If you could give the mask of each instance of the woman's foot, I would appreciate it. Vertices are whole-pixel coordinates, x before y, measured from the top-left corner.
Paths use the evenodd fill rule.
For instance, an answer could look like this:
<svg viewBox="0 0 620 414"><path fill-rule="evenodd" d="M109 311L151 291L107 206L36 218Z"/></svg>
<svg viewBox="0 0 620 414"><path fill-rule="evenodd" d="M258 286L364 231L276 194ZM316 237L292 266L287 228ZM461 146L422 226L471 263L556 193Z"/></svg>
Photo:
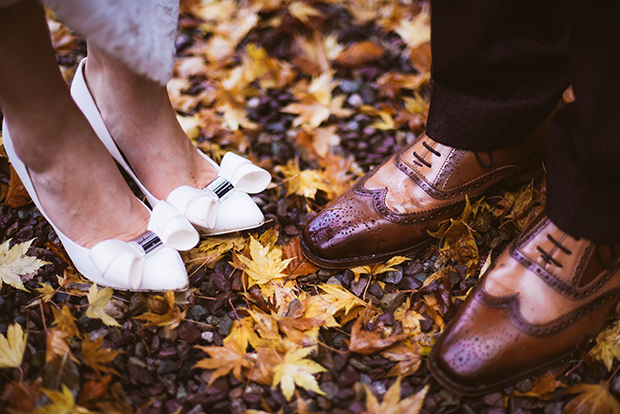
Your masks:
<svg viewBox="0 0 620 414"><path fill-rule="evenodd" d="M88 63L85 68L85 77L90 91L111 135L144 186L158 199L165 200L173 189L184 185L196 188L203 188L217 176L216 169L203 158L191 142L177 121L176 114L170 102L166 88L156 82L134 72L120 62L94 47L89 47Z"/></svg>
<svg viewBox="0 0 620 414"><path fill-rule="evenodd" d="M58 66L51 43L42 5L37 0L25 0L6 8L0 8L0 55L4 56L0 69L0 103L9 128L16 153L27 167L43 209L59 230L79 245L89 248L106 239L130 240L138 237L146 230L150 215L148 211L132 194L108 153L71 97Z"/></svg>
<svg viewBox="0 0 620 414"><path fill-rule="evenodd" d="M7 118L12 140L17 154L27 167L37 195L46 214L58 229L77 244L89 248L104 240L113 239L128 241L135 239L146 231L150 216L149 212L131 192L111 157L73 101L68 97L48 112L40 115L35 123L30 115Z"/></svg>

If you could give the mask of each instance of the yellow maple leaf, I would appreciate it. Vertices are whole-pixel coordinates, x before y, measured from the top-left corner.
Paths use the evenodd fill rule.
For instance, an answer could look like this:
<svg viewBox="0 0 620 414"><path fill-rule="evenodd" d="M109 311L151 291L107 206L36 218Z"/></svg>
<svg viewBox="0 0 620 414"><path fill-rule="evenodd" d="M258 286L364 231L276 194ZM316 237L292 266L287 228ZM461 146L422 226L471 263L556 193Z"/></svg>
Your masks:
<svg viewBox="0 0 620 414"><path fill-rule="evenodd" d="M75 362L79 362L72 353L68 341L69 335L60 329L51 329L47 331L46 338L46 363L48 363L58 356L63 357L68 357Z"/></svg>
<svg viewBox="0 0 620 414"><path fill-rule="evenodd" d="M424 43L429 42L431 33L430 28L430 15L428 7L426 7L412 19L404 19L400 20L398 27L395 28L395 32L400 36L407 45L409 50L413 49Z"/></svg>
<svg viewBox="0 0 620 414"><path fill-rule="evenodd" d="M256 284L260 285L264 285L273 281L282 282L287 275L284 271L292 259L288 259L282 260L282 249L278 246L264 246L252 236L250 236L250 253L251 259L241 255L236 256L246 267L243 271L248 275L250 287Z"/></svg>
<svg viewBox="0 0 620 414"><path fill-rule="evenodd" d="M8 327L6 338L4 335L0 335L0 368L16 368L20 366L22 361L27 341L27 334L25 334L19 324L13 324Z"/></svg>
<svg viewBox="0 0 620 414"><path fill-rule="evenodd" d="M394 384L389 388L384 397L383 401L380 404L377 399L372 393L366 384L364 384L366 391L366 412L369 414L399 414L403 413L412 414L417 414L421 410L424 400L429 388L428 384L417 393L409 397L402 400L400 399L401 385L401 378L398 377Z"/></svg>
<svg viewBox="0 0 620 414"><path fill-rule="evenodd" d="M70 309L64 304L60 310L55 307L51 307L54 316L54 320L53 324L60 330L67 334L68 337L76 337L79 333L77 326L75 324L75 319L71 313Z"/></svg>
<svg viewBox="0 0 620 414"><path fill-rule="evenodd" d="M254 319L251 317L247 317L234 321L229 335L223 340L223 344L225 345L230 342L234 342L243 352L247 351L247 348L250 343L257 343L259 338L254 328Z"/></svg>
<svg viewBox="0 0 620 414"><path fill-rule="evenodd" d="M191 250L183 253L184 261L199 264L211 268L229 252L234 249L241 249L245 243L243 237L237 234L232 235L216 236L209 237L201 242L198 246Z"/></svg>
<svg viewBox="0 0 620 414"><path fill-rule="evenodd" d="M318 190L322 190L326 192L331 192L329 187L325 181L325 175L316 170L308 170L300 171L299 159L295 158L288 161L287 166L276 166L275 171L282 174L284 177L287 190L287 197L294 194L308 198L314 199Z"/></svg>
<svg viewBox="0 0 620 414"><path fill-rule="evenodd" d="M282 363L278 365L274 368L274 377L272 386L274 387L280 384L283 393L288 402L292 398L295 388L295 384L320 395L326 395L319 387L313 374L327 371L322 366L315 362L304 358L306 358L313 350L312 346L287 352Z"/></svg>
<svg viewBox="0 0 620 414"><path fill-rule="evenodd" d="M405 377L414 373L418 370L422 360L421 348L417 342L404 341L389 348L382 352L381 355L389 360L397 362L397 364L391 368L387 375Z"/></svg>
<svg viewBox="0 0 620 414"><path fill-rule="evenodd" d="M416 114L427 115L429 108L429 101L421 96L416 92L414 97L403 97L403 101L405 106L406 111L412 114Z"/></svg>
<svg viewBox="0 0 620 414"><path fill-rule="evenodd" d="M33 414L89 414L93 412L76 404L76 402L71 392L65 384L62 384L62 391L56 391L44 389L42 390L51 401L51 403L37 409Z"/></svg>
<svg viewBox="0 0 620 414"><path fill-rule="evenodd" d="M381 119L381 121L375 122L370 126L380 130L391 130L395 129L396 125L394 119L391 117L394 113L394 109L382 104L380 109L373 107L369 105L363 105L360 107L360 111L369 115L375 116L379 116Z"/></svg>
<svg viewBox="0 0 620 414"><path fill-rule="evenodd" d="M371 276L375 276L379 274L384 273L388 271L392 271L397 270L392 267L412 259L402 256L396 256L389 260L385 263L382 263L371 265L360 266L350 269L355 275L355 281L357 282L361 274L367 274Z"/></svg>
<svg viewBox="0 0 620 414"><path fill-rule="evenodd" d="M119 354L125 352L111 349L106 349L102 347L103 341L104 340L103 336L98 337L95 341L91 341L88 335L85 335L82 344L82 348L81 357L85 364L92 368L97 374L101 375L101 372L113 373L120 376L121 375L115 370L103 364L111 362Z"/></svg>
<svg viewBox="0 0 620 414"><path fill-rule="evenodd" d="M39 300L45 302L43 303L48 303L54 296L57 292L52 286L46 283L43 283L39 282L40 288L35 288L34 290L40 293L40 294L38 298Z"/></svg>
<svg viewBox="0 0 620 414"><path fill-rule="evenodd" d="M313 7L303 2L297 1L292 1L288 8L289 13L298 20L306 24L310 22L309 18L315 16L313 17L321 16L321 12Z"/></svg>
<svg viewBox="0 0 620 414"><path fill-rule="evenodd" d="M312 144L314 149L319 156L324 157L329 153L330 147L339 145L340 141L340 136L336 132L337 126L330 126L328 127L322 127L316 128L313 132L313 142Z"/></svg>
<svg viewBox="0 0 620 414"><path fill-rule="evenodd" d="M280 111L299 115L292 123L293 128L301 125L310 129L316 128L331 115L342 117L346 117L351 115L353 111L349 109L341 108L346 97L342 95L332 98L332 91L340 83L332 79L333 71L327 71L317 78L313 79L307 89L296 91L295 95L300 103L291 103Z"/></svg>
<svg viewBox="0 0 620 414"><path fill-rule="evenodd" d="M168 291L163 298L160 295L156 295L155 298L162 298L161 303L167 311L165 313L161 314L151 312L135 317L135 319L142 319L147 321L146 326L163 326L170 330L178 326L185 318L187 311L181 312L179 307L175 305L175 296L173 291Z"/></svg>
<svg viewBox="0 0 620 414"><path fill-rule="evenodd" d="M245 75L247 80L252 81L258 78L260 89L284 88L295 76L290 64L269 56L264 48L256 46L255 44L251 44L246 47L243 59L243 65L246 69Z"/></svg>
<svg viewBox="0 0 620 414"><path fill-rule="evenodd" d="M113 293L113 289L108 287L98 291L96 284L92 284L87 295L89 303L89 306L86 312L86 317L101 319L107 326L121 326L117 321L105 312L105 308L111 298Z"/></svg>
<svg viewBox="0 0 620 414"><path fill-rule="evenodd" d="M24 286L20 276L27 275L36 271L41 267L49 263L32 256L25 256L30 247L34 239L29 241L17 244L9 249L10 239L0 245L0 288L2 283L6 283L18 289L28 291Z"/></svg>
<svg viewBox="0 0 620 414"><path fill-rule="evenodd" d="M579 394L566 405L565 410L565 414L587 414L591 413L602 414L620 414L620 404L613 395L609 392L608 385L590 384L583 383L574 385L567 390L568 393L575 394Z"/></svg>
<svg viewBox="0 0 620 414"><path fill-rule="evenodd" d="M590 355L596 359L604 363L607 369L610 370L615 359L620 359L620 321L615 321L613 325L600 332L596 339L596 344L589 352Z"/></svg>
<svg viewBox="0 0 620 414"><path fill-rule="evenodd" d="M322 284L318 286L325 293L318 296L317 300L310 302L306 310L306 317L314 317L309 311L313 308L312 303L316 305L322 304L323 311L329 315L335 315L341 311L345 316L354 309L358 307L366 307L368 304L340 285L332 284Z"/></svg>
<svg viewBox="0 0 620 414"><path fill-rule="evenodd" d="M240 345L233 341L229 341L223 346L196 346L200 349L208 354L211 358L205 358L197 362L194 366L196 368L201 368L210 370L214 370L211 375L208 385L209 386L218 378L228 374L231 370L237 380L242 381L241 373L243 368L251 368L252 364L245 351Z"/></svg>
<svg viewBox="0 0 620 414"><path fill-rule="evenodd" d="M514 391L514 395L529 397L533 397L542 400L549 400L553 398L552 394L560 387L566 387L565 384L557 380L555 375L549 372L534 381L532 388L529 392L523 393L517 390Z"/></svg>

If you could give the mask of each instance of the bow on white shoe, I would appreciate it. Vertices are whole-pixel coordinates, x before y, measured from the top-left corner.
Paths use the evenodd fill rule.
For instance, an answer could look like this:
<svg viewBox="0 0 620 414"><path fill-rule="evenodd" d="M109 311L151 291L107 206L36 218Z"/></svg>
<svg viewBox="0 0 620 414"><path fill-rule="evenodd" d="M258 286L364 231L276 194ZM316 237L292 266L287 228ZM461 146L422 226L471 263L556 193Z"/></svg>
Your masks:
<svg viewBox="0 0 620 414"><path fill-rule="evenodd" d="M255 165L250 161L229 151L222 159L217 178L201 190L187 186L182 186L172 191L166 200L170 205L181 211L188 220L206 233L215 234L256 227L263 223L264 217L247 193L254 194L263 191L271 181L271 176L267 171Z"/></svg>
<svg viewBox="0 0 620 414"><path fill-rule="evenodd" d="M187 250L192 248L198 241L197 233L180 212L166 203L161 202L152 210L147 232L136 240L128 242L117 240L107 240L99 243L91 249L89 257L105 279L115 286L133 290L137 290L143 287L142 279L145 274L145 265L148 257L155 254L163 248L167 247L176 250Z"/></svg>
<svg viewBox="0 0 620 414"><path fill-rule="evenodd" d="M218 178L202 190L186 186L182 186L172 191L165 200L183 213L189 221L205 234L216 235L254 228L264 224L264 215L248 194L263 191L271 180L270 173L254 165L248 160L233 153L227 153L223 158L221 167L199 150L201 156L218 171ZM84 77L84 66L86 62L85 57L78 67L71 88L71 94L98 136L110 153L138 185L151 205L156 206L160 201L149 192L135 174L124 158L109 132L89 90Z"/></svg>

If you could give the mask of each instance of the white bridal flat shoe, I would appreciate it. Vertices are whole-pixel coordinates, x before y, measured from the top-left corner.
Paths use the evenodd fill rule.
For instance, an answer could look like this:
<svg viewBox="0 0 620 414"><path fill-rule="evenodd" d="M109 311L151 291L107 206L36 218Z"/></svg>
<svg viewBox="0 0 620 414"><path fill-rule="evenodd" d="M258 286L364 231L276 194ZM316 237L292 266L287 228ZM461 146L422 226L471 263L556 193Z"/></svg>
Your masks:
<svg viewBox="0 0 620 414"><path fill-rule="evenodd" d="M146 233L131 242L112 239L100 242L91 249L78 245L59 230L45 213L32 183L28 169L16 154L6 123L3 121L3 139L5 149L14 168L35 204L41 213L53 227L77 270L88 279L100 285L120 290L143 291L164 291L185 289L189 286L187 273L183 262L177 250L189 250L199 242L199 235L190 223L176 209L164 202L158 203L151 213Z"/></svg>
<svg viewBox="0 0 620 414"><path fill-rule="evenodd" d="M204 234L215 235L256 228L264 223L264 217L260 209L247 193L254 194L261 192L269 185L271 178L269 172L255 165L250 161L231 152L224 155L220 167L211 159L197 149L202 156L218 171L218 177L201 190L188 186L181 186L173 190L168 196L165 201L178 210L199 230ZM151 205L155 207L160 201L149 192L138 178L124 158L109 132L89 90L84 77L85 57L78 66L71 88L72 96L109 152L138 185Z"/></svg>

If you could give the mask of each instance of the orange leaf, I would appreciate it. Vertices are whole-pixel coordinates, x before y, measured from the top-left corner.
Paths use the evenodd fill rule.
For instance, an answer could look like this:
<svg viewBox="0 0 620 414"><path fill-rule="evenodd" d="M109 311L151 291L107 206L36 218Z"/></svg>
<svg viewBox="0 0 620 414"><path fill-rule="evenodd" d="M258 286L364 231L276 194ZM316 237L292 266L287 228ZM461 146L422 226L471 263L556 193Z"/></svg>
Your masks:
<svg viewBox="0 0 620 414"><path fill-rule="evenodd" d="M13 208L18 208L28 204L31 200L23 184L12 166L10 166L10 177L8 189L6 196L5 204Z"/></svg>
<svg viewBox="0 0 620 414"><path fill-rule="evenodd" d="M588 414L592 413L603 414L620 414L620 404L609 391L607 385L589 384L576 384L567 391L569 393L579 394L566 405L565 410L565 414Z"/></svg>
<svg viewBox="0 0 620 414"><path fill-rule="evenodd" d="M288 241L283 247L284 259L292 259L289 263L285 271L288 275L289 280L301 276L311 274L317 272L320 268L309 261L305 257L302 253L300 245L301 238L298 236Z"/></svg>
<svg viewBox="0 0 620 414"><path fill-rule="evenodd" d="M352 327L349 348L350 351L366 355L370 355L389 347L409 336L406 334L400 334L389 336L384 338L380 333L371 331L362 330L362 326L370 319L374 311L366 309L356 321Z"/></svg>
<svg viewBox="0 0 620 414"><path fill-rule="evenodd" d="M384 56L384 50L379 44L366 40L364 41L358 42L351 45L341 52L336 61L340 66L351 68L357 67L374 61Z"/></svg>

